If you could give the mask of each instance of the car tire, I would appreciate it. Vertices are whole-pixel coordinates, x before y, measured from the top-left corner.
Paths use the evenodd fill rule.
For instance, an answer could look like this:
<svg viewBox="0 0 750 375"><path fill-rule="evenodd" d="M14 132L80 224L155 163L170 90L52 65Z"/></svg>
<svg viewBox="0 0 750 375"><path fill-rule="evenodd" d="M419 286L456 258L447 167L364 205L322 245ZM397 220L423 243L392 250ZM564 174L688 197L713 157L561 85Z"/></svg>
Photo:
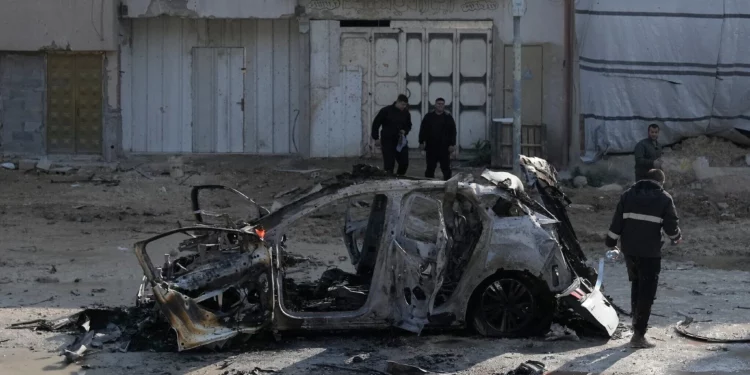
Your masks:
<svg viewBox="0 0 750 375"><path fill-rule="evenodd" d="M483 282L476 288L470 301L470 319L475 330L483 336L503 338L516 338L543 335L549 331L555 309L555 300L552 294L541 280L524 273L510 272L496 274Z"/></svg>

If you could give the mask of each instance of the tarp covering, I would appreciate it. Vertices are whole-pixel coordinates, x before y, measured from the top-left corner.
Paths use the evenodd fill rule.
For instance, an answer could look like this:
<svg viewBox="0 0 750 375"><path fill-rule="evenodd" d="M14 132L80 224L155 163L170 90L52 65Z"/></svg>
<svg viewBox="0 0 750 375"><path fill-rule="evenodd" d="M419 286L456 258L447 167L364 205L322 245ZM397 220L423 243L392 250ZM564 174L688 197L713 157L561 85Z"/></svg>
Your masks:
<svg viewBox="0 0 750 375"><path fill-rule="evenodd" d="M588 156L605 153L631 153L638 141L646 137L648 124L656 122L661 128L660 143L671 144L686 138L704 134L723 137L741 144L750 144L750 23L750 0L633 0L625 1L578 0L576 4L576 32L579 51L580 85L580 111L585 124L586 150Z"/></svg>

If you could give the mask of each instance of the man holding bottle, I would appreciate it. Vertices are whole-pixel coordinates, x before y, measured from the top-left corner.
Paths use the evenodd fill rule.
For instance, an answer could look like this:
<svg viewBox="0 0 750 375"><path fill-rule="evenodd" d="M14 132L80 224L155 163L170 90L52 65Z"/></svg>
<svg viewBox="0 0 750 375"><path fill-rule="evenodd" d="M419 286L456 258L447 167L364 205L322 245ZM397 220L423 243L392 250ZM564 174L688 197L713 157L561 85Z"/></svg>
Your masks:
<svg viewBox="0 0 750 375"><path fill-rule="evenodd" d="M664 190L665 175L660 169L651 169L645 174L643 179L637 182L622 194L613 217L605 242L606 247L616 249L617 242L620 240L631 285L631 303L634 334L629 345L634 348L651 348L655 346L647 341L645 337L653 303L655 299L661 267L662 229L674 245L680 244L682 238L678 216L671 195Z"/></svg>

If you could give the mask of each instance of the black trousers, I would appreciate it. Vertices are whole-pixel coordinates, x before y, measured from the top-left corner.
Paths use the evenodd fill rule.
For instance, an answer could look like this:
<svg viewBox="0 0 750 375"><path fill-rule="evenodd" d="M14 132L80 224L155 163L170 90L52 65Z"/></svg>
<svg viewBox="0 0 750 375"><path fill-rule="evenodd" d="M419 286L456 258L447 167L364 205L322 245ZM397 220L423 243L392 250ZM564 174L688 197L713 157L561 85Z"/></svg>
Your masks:
<svg viewBox="0 0 750 375"><path fill-rule="evenodd" d="M661 258L639 257L626 255L625 258L629 279L631 282L631 304L633 320L633 329L635 334L645 335L650 317L652 306L656 296L661 265Z"/></svg>
<svg viewBox="0 0 750 375"><path fill-rule="evenodd" d="M442 150L432 150L428 149L426 152L426 166L425 177L430 178L434 178L437 165L439 163L445 181L449 180L452 176L450 154L449 150L447 148Z"/></svg>
<svg viewBox="0 0 750 375"><path fill-rule="evenodd" d="M396 163L398 163L397 175L402 176L406 174L409 162L408 146L404 147L399 153L396 149L398 143L386 142L382 142L382 152L384 164L384 169L387 173L392 174Z"/></svg>

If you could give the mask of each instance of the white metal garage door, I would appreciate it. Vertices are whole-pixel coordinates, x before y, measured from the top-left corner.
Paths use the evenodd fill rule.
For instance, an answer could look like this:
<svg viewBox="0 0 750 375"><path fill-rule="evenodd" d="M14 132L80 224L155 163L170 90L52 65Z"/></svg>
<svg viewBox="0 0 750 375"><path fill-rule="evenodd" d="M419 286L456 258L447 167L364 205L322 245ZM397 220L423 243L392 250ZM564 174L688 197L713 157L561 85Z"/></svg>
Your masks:
<svg viewBox="0 0 750 375"><path fill-rule="evenodd" d="M395 20L390 27L354 28L341 28L341 64L347 67L359 67L362 71L362 101L363 153L370 151L370 123L379 109L393 103L400 92L410 97L410 109L414 126L409 138L410 147L417 147L419 127L422 117L432 109L435 100L440 97L446 99L446 108L454 114L458 129L458 143L461 149L472 149L475 142L487 139L490 113L491 35L491 22L402 22L397 25Z"/></svg>

